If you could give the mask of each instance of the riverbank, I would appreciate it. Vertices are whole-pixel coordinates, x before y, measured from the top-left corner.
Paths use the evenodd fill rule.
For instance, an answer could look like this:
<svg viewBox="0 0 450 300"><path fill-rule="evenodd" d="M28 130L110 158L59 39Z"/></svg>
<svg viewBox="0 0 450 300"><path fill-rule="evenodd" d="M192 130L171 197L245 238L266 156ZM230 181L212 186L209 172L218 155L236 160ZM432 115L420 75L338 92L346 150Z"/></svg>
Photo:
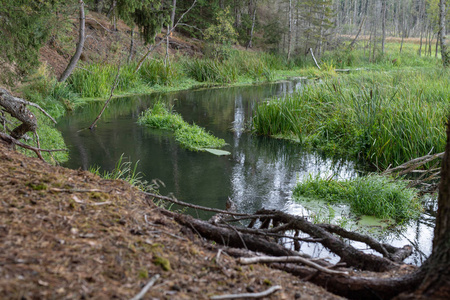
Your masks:
<svg viewBox="0 0 450 300"><path fill-rule="evenodd" d="M249 292L260 292L279 284L282 290L266 299L341 299L321 288L281 271L259 264L248 266L239 265L234 259L224 254L220 255L215 244L198 238L190 231L178 225L140 191L121 180L105 180L89 172L52 166L35 158L30 158L9 149L0 142L0 220L0 263L0 299L63 298L132 299L157 273L161 276L147 293L145 297L184 299L208 299L213 295Z"/></svg>

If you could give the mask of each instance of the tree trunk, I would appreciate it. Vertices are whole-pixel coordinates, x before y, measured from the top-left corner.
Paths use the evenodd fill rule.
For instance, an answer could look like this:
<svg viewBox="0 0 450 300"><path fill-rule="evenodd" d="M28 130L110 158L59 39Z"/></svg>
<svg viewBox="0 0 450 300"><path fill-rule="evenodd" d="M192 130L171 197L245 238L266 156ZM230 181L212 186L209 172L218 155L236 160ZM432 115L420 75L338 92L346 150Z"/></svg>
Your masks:
<svg viewBox="0 0 450 300"><path fill-rule="evenodd" d="M441 180L439 189L438 208L436 219L436 226L434 231L433 246L432 254L422 266L419 272L424 273L424 279L416 291L412 294L400 295L398 299L450 299L450 156L450 123L447 123L447 142L444 156L442 161L441 174Z"/></svg>
<svg viewBox="0 0 450 300"><path fill-rule="evenodd" d="M130 38L131 38L129 51L129 55L127 61L130 62L131 62L132 58L133 58L134 46L134 27L132 27L131 30L131 34Z"/></svg>
<svg viewBox="0 0 450 300"><path fill-rule="evenodd" d="M446 22L446 0L440 0L439 9L440 7L440 23L439 28L440 33L439 35L440 37L441 53L443 65L445 67L450 67L450 50L448 49L446 31L446 26L445 28Z"/></svg>
<svg viewBox="0 0 450 300"><path fill-rule="evenodd" d="M289 7L288 11L289 25L288 40L287 59L290 60L291 52L292 31L292 0L289 0Z"/></svg>
<svg viewBox="0 0 450 300"><path fill-rule="evenodd" d="M385 48L386 32L386 1L388 0L382 0L382 54L386 53L385 52Z"/></svg>
<svg viewBox="0 0 450 300"><path fill-rule="evenodd" d="M253 9L252 18L252 23L250 33L249 40L247 45L246 48L252 48L252 42L254 30L255 23L256 17L257 2L255 1Z"/></svg>
<svg viewBox="0 0 450 300"><path fill-rule="evenodd" d="M173 27L175 22L175 18L176 8L177 0L173 0L172 5L171 17L170 28L171 30ZM172 35L172 32L169 34Z"/></svg>
<svg viewBox="0 0 450 300"><path fill-rule="evenodd" d="M79 40L77 44L76 51L66 68L60 77L58 81L61 82L65 81L71 74L75 68L78 61L82 53L86 36L85 35L85 21L84 2L81 0L79 1L80 7L80 17Z"/></svg>

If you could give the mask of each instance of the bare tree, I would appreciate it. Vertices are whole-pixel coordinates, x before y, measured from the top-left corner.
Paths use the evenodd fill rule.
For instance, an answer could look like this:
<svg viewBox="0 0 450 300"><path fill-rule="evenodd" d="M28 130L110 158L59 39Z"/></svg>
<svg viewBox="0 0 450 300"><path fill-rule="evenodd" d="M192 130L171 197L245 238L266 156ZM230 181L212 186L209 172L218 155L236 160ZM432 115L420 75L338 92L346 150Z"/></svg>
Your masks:
<svg viewBox="0 0 450 300"><path fill-rule="evenodd" d="M69 63L64 71L60 77L58 81L61 82L65 81L71 74L75 68L78 61L82 53L86 37L85 32L85 19L84 4L83 0L78 1L80 5L79 30L79 39L77 45L75 54L72 57Z"/></svg>

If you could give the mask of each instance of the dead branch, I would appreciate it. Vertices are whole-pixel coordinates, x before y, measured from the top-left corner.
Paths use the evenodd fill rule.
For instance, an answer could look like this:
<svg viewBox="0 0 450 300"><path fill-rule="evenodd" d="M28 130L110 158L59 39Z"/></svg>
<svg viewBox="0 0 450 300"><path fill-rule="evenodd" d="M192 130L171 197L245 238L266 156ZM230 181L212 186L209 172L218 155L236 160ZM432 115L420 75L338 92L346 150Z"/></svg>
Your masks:
<svg viewBox="0 0 450 300"><path fill-rule="evenodd" d="M442 158L445 152L441 152L436 154L428 155L413 159L401 165L394 168L385 170L382 174L385 175L390 174L394 174L394 173L400 176L411 172L426 164L427 163L432 161L438 158Z"/></svg>
<svg viewBox="0 0 450 300"><path fill-rule="evenodd" d="M255 213L258 214L271 214L276 216L272 218L272 222L276 222L278 224L285 223L283 224L292 223L291 230L299 230L308 234L312 237L322 239L321 244L337 255L340 256L341 260L352 266L365 270L376 271L378 272L385 271L398 267L397 263L385 258L379 257L371 254L367 254L357 250L352 246L347 244L319 226L312 224L303 217L291 215L280 211L262 209Z"/></svg>
<svg viewBox="0 0 450 300"><path fill-rule="evenodd" d="M110 90L110 95L108 99L105 103L102 109L99 114L90 126L89 129L92 130L95 126L97 122L101 117L103 113L108 105L113 96L115 88L116 88L119 82L120 68L121 67L120 63L119 63L116 76Z"/></svg>
<svg viewBox="0 0 450 300"><path fill-rule="evenodd" d="M44 159L40 153L41 152L45 152L52 153L50 152L68 151L68 149L52 149L46 150L48 149L42 149L31 146L23 143L14 138L13 137L6 134L0 132L0 138L4 141L11 145L16 145L21 147L32 151L35 152L38 157L42 160L44 160Z"/></svg>
<svg viewBox="0 0 450 300"><path fill-rule="evenodd" d="M276 292L277 291L282 289L280 285L276 285L262 292L256 293L251 293L231 294L215 296L210 297L211 300L219 300L238 299L256 299L265 297L270 295Z"/></svg>
<svg viewBox="0 0 450 300"><path fill-rule="evenodd" d="M333 275L343 275L345 276L350 274L347 272L331 270L323 267L307 259L298 256L294 257L290 256L279 257L263 256L257 256L259 257L241 258L238 261L242 264L266 263L280 262L289 263L301 263L308 266L316 269L322 272Z"/></svg>
<svg viewBox="0 0 450 300"><path fill-rule="evenodd" d="M274 256L299 256L299 253L287 249L280 245L250 234L242 233L238 234L236 231L229 228L219 227L205 221L197 220L190 216L178 214L173 214L175 221L188 228L192 228L200 236L216 242L226 246L239 248L244 247L243 240L248 250L256 251Z"/></svg>
<svg viewBox="0 0 450 300"><path fill-rule="evenodd" d="M156 194L148 192L142 192L145 194L151 197L159 199L170 202L175 204L200 210L214 212L227 215L248 217L255 218L261 217L257 216L243 213L237 213L224 210L216 209L192 204L181 201L174 198L169 197Z"/></svg>
<svg viewBox="0 0 450 300"><path fill-rule="evenodd" d="M401 262L412 253L412 248L409 244L401 248L394 247L388 244L383 244L368 236L353 232L348 231L338 226L329 224L321 224L316 226L318 226L328 231L329 232L337 234L342 237L356 241L362 242L368 245L372 249L382 254L386 257L395 262Z"/></svg>
<svg viewBox="0 0 450 300"><path fill-rule="evenodd" d="M150 280L138 294L131 299L132 300L138 300L145 296L145 295L148 291L155 283L159 278L160 276L159 274L155 274Z"/></svg>

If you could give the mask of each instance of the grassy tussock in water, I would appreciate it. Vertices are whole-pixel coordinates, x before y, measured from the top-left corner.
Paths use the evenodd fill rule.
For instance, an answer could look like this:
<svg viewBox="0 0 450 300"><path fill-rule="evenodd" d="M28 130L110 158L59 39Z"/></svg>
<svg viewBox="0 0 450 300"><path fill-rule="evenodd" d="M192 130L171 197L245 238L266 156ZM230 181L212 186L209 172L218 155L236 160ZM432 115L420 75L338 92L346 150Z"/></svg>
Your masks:
<svg viewBox="0 0 450 300"><path fill-rule="evenodd" d="M360 215L369 215L381 218L391 218L399 222L418 217L422 208L418 198L417 190L408 188L406 181L396 180L392 180L386 177L377 175L370 175L370 176L340 181L333 179L326 179L318 177L310 177L306 180L297 184L293 192L295 197L318 198L323 199L331 203L348 203L355 214Z"/></svg>
<svg viewBox="0 0 450 300"><path fill-rule="evenodd" d="M448 71L438 69L430 71L402 71L362 73L329 79L321 83L310 86L301 91L280 99L273 99L256 107L253 122L254 129L257 134L297 138L305 144L328 152L344 154L361 157L384 169L391 164L396 165L431 152L436 153L444 151L445 141L444 125L449 112L450 78Z"/></svg>
<svg viewBox="0 0 450 300"><path fill-rule="evenodd" d="M196 125L191 125L185 122L180 115L168 110L161 101L154 104L153 108L149 109L140 116L138 120L138 124L146 125L154 128L170 130L175 132L175 138L181 145L189 150L198 151L204 151L205 148L220 148L226 145L225 141L214 136L207 132L202 128Z"/></svg>

